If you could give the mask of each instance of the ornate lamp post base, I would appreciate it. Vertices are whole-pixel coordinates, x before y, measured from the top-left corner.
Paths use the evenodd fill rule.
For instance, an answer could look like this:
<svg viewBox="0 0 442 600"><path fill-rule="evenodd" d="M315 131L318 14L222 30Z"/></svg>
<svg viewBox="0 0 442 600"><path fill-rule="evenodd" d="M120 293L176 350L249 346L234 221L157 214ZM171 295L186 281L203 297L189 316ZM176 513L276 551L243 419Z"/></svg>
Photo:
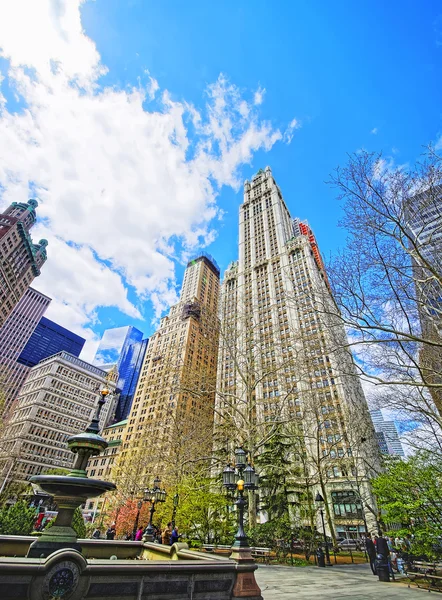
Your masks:
<svg viewBox="0 0 442 600"><path fill-rule="evenodd" d="M258 568L251 554L251 549L247 547L235 547L234 544L230 558L238 563L237 575L235 584L232 593L232 598L247 598L250 600L263 600L260 589L256 581L254 571Z"/></svg>

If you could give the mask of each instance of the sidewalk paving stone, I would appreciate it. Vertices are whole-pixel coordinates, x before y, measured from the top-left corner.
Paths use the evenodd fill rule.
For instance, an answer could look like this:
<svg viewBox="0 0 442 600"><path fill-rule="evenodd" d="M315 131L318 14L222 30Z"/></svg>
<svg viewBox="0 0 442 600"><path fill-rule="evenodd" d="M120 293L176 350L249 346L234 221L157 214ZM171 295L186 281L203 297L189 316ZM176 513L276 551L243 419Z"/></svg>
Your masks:
<svg viewBox="0 0 442 600"><path fill-rule="evenodd" d="M387 583L379 582L378 578L372 575L369 565L342 565L329 568L305 567L273 566L260 565L256 573L256 578L261 589L264 600L308 600L329 598L351 600L378 600L379 598L395 600L424 600L422 594L429 593L414 586L408 589L407 584L399 581Z"/></svg>

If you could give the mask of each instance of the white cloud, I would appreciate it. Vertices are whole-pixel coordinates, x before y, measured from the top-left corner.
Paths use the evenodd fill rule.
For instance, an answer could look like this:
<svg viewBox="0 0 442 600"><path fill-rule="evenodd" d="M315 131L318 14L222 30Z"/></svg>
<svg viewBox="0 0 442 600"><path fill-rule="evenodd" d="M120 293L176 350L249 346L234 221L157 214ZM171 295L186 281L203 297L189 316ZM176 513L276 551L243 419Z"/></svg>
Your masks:
<svg viewBox="0 0 442 600"><path fill-rule="evenodd" d="M285 132L284 133L283 139L285 143L290 144L293 138L295 130L300 128L301 126L300 122L295 118L289 123L289 124Z"/></svg>
<svg viewBox="0 0 442 600"><path fill-rule="evenodd" d="M267 89L259 87L256 91L254 95L254 104L258 106L258 105L262 104L266 90Z"/></svg>
<svg viewBox="0 0 442 600"><path fill-rule="evenodd" d="M373 135L376 135L378 133L378 129L379 128L375 127L369 132Z"/></svg>
<svg viewBox="0 0 442 600"><path fill-rule="evenodd" d="M57 71L68 79L75 79L84 85L93 83L99 74L107 70L100 63L100 57L93 42L83 32L81 23L80 6L85 0L15 0L11 2L2 2L0 8L0 47L3 55L9 59L13 68L24 65L34 68L40 77L50 79L53 72Z"/></svg>
<svg viewBox="0 0 442 600"><path fill-rule="evenodd" d="M243 99L238 89L223 74L208 88L206 108L198 110L184 101L173 101L166 89L159 93L159 84L148 72L131 90L99 87L99 77L105 70L94 44L82 31L79 0L18 0L13 3L0 3L0 54L10 60L9 84L15 87L26 106L22 112L8 111L8 105L0 104L0 179L2 205L27 200L32 187L40 201L38 215L43 221L32 237L49 239L48 259L35 286L54 298L48 315L85 336L89 340L88 356L97 342L91 326L97 318L97 307L113 306L132 318L141 317L143 301L152 300L156 316L177 299L173 258L211 242L215 235L210 222L219 215L215 199L221 185L240 186L239 166L250 161L257 149L269 150L283 135L269 123L261 121L254 106ZM128 285L136 291L137 305L128 300ZM145 103L155 98L160 108L148 111ZM298 125L294 118L287 131L293 131Z"/></svg>

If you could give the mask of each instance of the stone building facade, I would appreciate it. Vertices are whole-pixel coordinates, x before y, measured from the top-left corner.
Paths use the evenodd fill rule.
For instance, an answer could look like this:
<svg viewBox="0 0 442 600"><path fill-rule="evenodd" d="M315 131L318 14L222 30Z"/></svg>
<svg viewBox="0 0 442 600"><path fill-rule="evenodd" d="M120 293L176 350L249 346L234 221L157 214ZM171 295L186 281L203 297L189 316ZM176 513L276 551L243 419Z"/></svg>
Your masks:
<svg viewBox="0 0 442 600"><path fill-rule="evenodd" d="M84 431L95 413L100 389L107 387L110 391L101 414L100 424L102 428L112 420L116 399L114 393L118 373L108 373L66 352L62 352L40 362L30 370L29 375L15 403L11 417L3 433L0 445L0 471L4 477L8 475L15 480L25 480L50 468L71 468L75 457L67 448L67 440L70 436Z"/></svg>
<svg viewBox="0 0 442 600"><path fill-rule="evenodd" d="M6 418L17 395L29 372L29 367L20 363L18 359L37 326L42 316L52 300L33 288L29 287L9 315L0 328L0 375L3 394L3 405L0 411L5 419Z"/></svg>
<svg viewBox="0 0 442 600"><path fill-rule="evenodd" d="M28 203L12 203L0 216L0 325L2 325L24 294L34 279L40 274L40 270L47 257L46 251L47 241L42 239L37 245L32 242L29 231L36 221L36 214L35 210L38 205L37 200L29 200Z"/></svg>
<svg viewBox="0 0 442 600"><path fill-rule="evenodd" d="M108 442L108 447L97 457L91 458L87 470L88 477L101 479L107 481L113 481L113 471L118 458L122 441L128 422L127 419L108 426L103 429L101 433L102 437ZM100 497L93 499L89 499L86 503L84 512L84 516L95 521L96 517L105 509L107 501L107 497Z"/></svg>
<svg viewBox="0 0 442 600"><path fill-rule="evenodd" d="M231 264L225 273L221 293L221 326L215 425L215 434L221 444L244 445L252 461L258 461L266 442L276 431L283 432L291 442L292 475L288 483L290 504L298 523L315 508L314 497L318 491L326 499L327 529L336 536L357 537L376 525L375 506L368 482L370 466L376 467L379 459L378 448L364 395L350 354L347 349L344 330L333 316L333 300L317 241L308 224L292 218L271 170L269 166L244 183L244 199L239 211L239 260Z"/></svg>

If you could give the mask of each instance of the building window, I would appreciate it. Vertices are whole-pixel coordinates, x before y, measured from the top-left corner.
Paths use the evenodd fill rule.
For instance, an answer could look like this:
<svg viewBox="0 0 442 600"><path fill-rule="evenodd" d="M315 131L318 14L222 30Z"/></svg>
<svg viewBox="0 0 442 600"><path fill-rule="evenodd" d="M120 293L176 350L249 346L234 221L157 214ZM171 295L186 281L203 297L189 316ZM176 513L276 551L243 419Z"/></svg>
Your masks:
<svg viewBox="0 0 442 600"><path fill-rule="evenodd" d="M349 490L347 491L339 491L331 493L334 512L336 517L362 518L362 506L360 500L354 491Z"/></svg>

